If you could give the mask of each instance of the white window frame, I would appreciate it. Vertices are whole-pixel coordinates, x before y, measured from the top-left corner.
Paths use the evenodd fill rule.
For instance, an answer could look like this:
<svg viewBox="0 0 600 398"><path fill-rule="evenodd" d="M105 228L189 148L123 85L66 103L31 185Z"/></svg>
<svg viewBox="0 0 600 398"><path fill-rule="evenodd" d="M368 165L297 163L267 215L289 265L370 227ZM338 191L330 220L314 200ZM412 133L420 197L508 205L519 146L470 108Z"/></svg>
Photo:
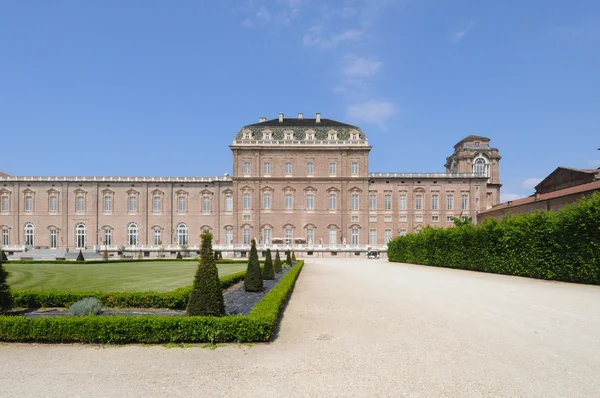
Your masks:
<svg viewBox="0 0 600 398"><path fill-rule="evenodd" d="M153 198L153 214L158 215L162 213L162 197L159 195L154 195Z"/></svg>
<svg viewBox="0 0 600 398"><path fill-rule="evenodd" d="M306 230L306 241L308 245L313 245L314 243L314 228L310 227L309 226Z"/></svg>
<svg viewBox="0 0 600 398"><path fill-rule="evenodd" d="M351 222L355 223L359 222L359 216L357 215L352 215L351 218Z"/></svg>
<svg viewBox="0 0 600 398"><path fill-rule="evenodd" d="M233 210L233 195L229 194L228 193L225 197L225 211L228 212L232 212Z"/></svg>
<svg viewBox="0 0 600 398"><path fill-rule="evenodd" d="M133 194L130 194L128 197L128 213L131 214L136 214L137 212L137 195Z"/></svg>
<svg viewBox="0 0 600 398"><path fill-rule="evenodd" d="M86 233L87 229L84 223L78 223L75 227L75 248L78 249L84 249L86 246Z"/></svg>
<svg viewBox="0 0 600 398"><path fill-rule="evenodd" d="M406 215L403 215L399 216L399 222L407 222L407 217Z"/></svg>
<svg viewBox="0 0 600 398"><path fill-rule="evenodd" d="M49 248L52 249L56 249L58 241L57 240L57 230L55 229L51 229L49 232Z"/></svg>
<svg viewBox="0 0 600 398"><path fill-rule="evenodd" d="M392 240L392 229L385 229L384 232L384 244L388 245L387 244Z"/></svg>
<svg viewBox="0 0 600 398"><path fill-rule="evenodd" d="M8 246L10 241L9 236L9 230L6 228L5 228L1 230L2 234L2 245L6 246L7 244Z"/></svg>
<svg viewBox="0 0 600 398"><path fill-rule="evenodd" d="M113 210L113 196L110 194L105 194L103 198L103 213L106 214L111 214Z"/></svg>
<svg viewBox="0 0 600 398"><path fill-rule="evenodd" d="M33 223L26 223L24 227L24 244L27 245L31 246L35 246L35 227Z"/></svg>
<svg viewBox="0 0 600 398"><path fill-rule="evenodd" d="M288 226L289 227L284 228L284 244L288 244L289 245L293 244L293 228Z"/></svg>
<svg viewBox="0 0 600 398"><path fill-rule="evenodd" d="M247 161L246 160L243 164L243 174L246 175L250 175L251 173L251 162Z"/></svg>
<svg viewBox="0 0 600 398"><path fill-rule="evenodd" d="M387 211L391 211L392 209L392 195L390 194L385 194L384 197L384 210Z"/></svg>
<svg viewBox="0 0 600 398"><path fill-rule="evenodd" d="M244 210L248 210L251 209L251 194L247 192L243 193L243 208Z"/></svg>
<svg viewBox="0 0 600 398"><path fill-rule="evenodd" d="M231 228L227 228L225 231L225 243L226 245L230 245L233 244L233 231Z"/></svg>
<svg viewBox="0 0 600 398"><path fill-rule="evenodd" d="M10 200L8 195L2 195L1 198L1 203L0 212L4 214L5 214L9 213L10 205Z"/></svg>
<svg viewBox="0 0 600 398"><path fill-rule="evenodd" d="M332 226L329 230L329 235L328 233L329 239L329 244L332 245L336 245L337 243L337 229L333 227Z"/></svg>
<svg viewBox="0 0 600 398"><path fill-rule="evenodd" d="M337 172L337 165L335 161L330 161L329 164L329 175L332 176L336 176Z"/></svg>
<svg viewBox="0 0 600 398"><path fill-rule="evenodd" d="M58 212L58 195L54 194L51 194L49 198L49 213L52 214L57 214Z"/></svg>
<svg viewBox="0 0 600 398"><path fill-rule="evenodd" d="M335 193L330 193L329 196L329 210L335 211L336 209L337 211L337 194Z"/></svg>
<svg viewBox="0 0 600 398"><path fill-rule="evenodd" d="M29 214L33 213L33 204L34 206L33 196L31 195L26 195L25 198L25 211L28 215Z"/></svg>
<svg viewBox="0 0 600 398"><path fill-rule="evenodd" d="M377 209L377 195L375 194L370 194L369 197L369 210L374 211L378 210Z"/></svg>
<svg viewBox="0 0 600 398"><path fill-rule="evenodd" d="M353 247L357 247L359 244L359 231L357 227L353 227L351 230L351 244Z"/></svg>
<svg viewBox="0 0 600 398"><path fill-rule="evenodd" d="M461 197L461 209L464 210L469 210L469 195L467 194L462 194Z"/></svg>
<svg viewBox="0 0 600 398"><path fill-rule="evenodd" d="M423 195L421 194L416 194L415 197L415 210L423 210Z"/></svg>
<svg viewBox="0 0 600 398"><path fill-rule="evenodd" d="M377 216L375 215L370 215L369 218L369 222L376 222L377 220Z"/></svg>
<svg viewBox="0 0 600 398"><path fill-rule="evenodd" d="M392 222L392 217L391 215L388 215L384 216L384 222Z"/></svg>
<svg viewBox="0 0 600 398"><path fill-rule="evenodd" d="M132 222L128 224L127 229L127 245L132 246L137 246L139 243L139 228L137 224Z"/></svg>
<svg viewBox="0 0 600 398"><path fill-rule="evenodd" d="M271 162L267 161L268 162L264 162L263 167L263 173L265 176L269 176L271 173Z"/></svg>
<svg viewBox="0 0 600 398"><path fill-rule="evenodd" d="M243 229L243 244L248 245L250 245L251 241L251 233L250 228L247 227Z"/></svg>
<svg viewBox="0 0 600 398"><path fill-rule="evenodd" d="M82 194L80 194L76 196L76 214L81 215L85 213L85 196Z"/></svg>
<svg viewBox="0 0 600 398"><path fill-rule="evenodd" d="M202 199L202 213L205 214L210 214L211 212L211 198L208 196L203 196Z"/></svg>
<svg viewBox="0 0 600 398"><path fill-rule="evenodd" d="M351 164L351 175L356 176L359 174L359 162L357 161L353 161Z"/></svg>
<svg viewBox="0 0 600 398"><path fill-rule="evenodd" d="M423 217L422 215L419 215L415 216L415 222L420 223L424 222L423 221Z"/></svg>
<svg viewBox="0 0 600 398"><path fill-rule="evenodd" d="M293 194L289 193L285 193L284 196L284 209L287 211L292 211L293 209Z"/></svg>
<svg viewBox="0 0 600 398"><path fill-rule="evenodd" d="M175 238L176 240L176 244L180 245L180 246L189 244L189 229L186 223L179 223L176 228L176 234Z"/></svg>
<svg viewBox="0 0 600 398"><path fill-rule="evenodd" d="M435 194L433 194L432 197L432 210L439 210L439 195Z"/></svg>
<svg viewBox="0 0 600 398"><path fill-rule="evenodd" d="M312 211L315 207L314 197L315 197L314 193L307 193L306 196L306 210Z"/></svg>
<svg viewBox="0 0 600 398"><path fill-rule="evenodd" d="M399 210L406 210L407 208L407 195L405 194L401 194L399 197Z"/></svg>
<svg viewBox="0 0 600 398"><path fill-rule="evenodd" d="M285 175L287 176L291 176L293 173L293 166L292 162L288 162L290 161L286 162L285 163Z"/></svg>
<svg viewBox="0 0 600 398"><path fill-rule="evenodd" d="M264 228L263 229L263 238L264 244L269 245L271 244L272 240L272 230L270 227L266 227Z"/></svg>
<svg viewBox="0 0 600 398"><path fill-rule="evenodd" d="M447 194L447 210L454 210L454 194Z"/></svg>
<svg viewBox="0 0 600 398"><path fill-rule="evenodd" d="M153 241L155 246L161 245L162 243L161 231L160 228L155 228L153 231Z"/></svg>
<svg viewBox="0 0 600 398"><path fill-rule="evenodd" d="M108 246L111 246L113 242L113 230L109 228L108 228L104 230L104 244Z"/></svg>
<svg viewBox="0 0 600 398"><path fill-rule="evenodd" d="M269 192L264 192L263 195L263 209L266 210L271 210L272 204L272 194Z"/></svg>
<svg viewBox="0 0 600 398"><path fill-rule="evenodd" d="M357 193L353 193L351 196L351 210L354 211L358 211L359 209L359 194Z"/></svg>
<svg viewBox="0 0 600 398"><path fill-rule="evenodd" d="M178 195L178 214L186 214L187 205L186 196L184 195Z"/></svg>
<svg viewBox="0 0 600 398"><path fill-rule="evenodd" d="M377 245L377 229L371 228L373 229L369 229L369 243L372 247L373 246Z"/></svg>
<svg viewBox="0 0 600 398"><path fill-rule="evenodd" d="M308 161L306 164L306 174L310 176L314 174L314 163L312 161Z"/></svg>

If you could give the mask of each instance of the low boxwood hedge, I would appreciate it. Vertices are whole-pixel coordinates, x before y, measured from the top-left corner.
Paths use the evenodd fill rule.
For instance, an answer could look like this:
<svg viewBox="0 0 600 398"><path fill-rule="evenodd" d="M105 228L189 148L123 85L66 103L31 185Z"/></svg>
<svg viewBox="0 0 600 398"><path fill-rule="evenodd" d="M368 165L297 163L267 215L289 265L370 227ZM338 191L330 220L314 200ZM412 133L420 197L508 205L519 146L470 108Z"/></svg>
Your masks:
<svg viewBox="0 0 600 398"><path fill-rule="evenodd" d="M118 344L137 343L195 343L208 342L212 343L233 342L262 342L270 339L280 318L281 312L294 287L297 278L303 266L301 260L255 307L248 316L205 317L201 316L97 316L75 317L29 318L18 316L0 316L0 341L29 342Z"/></svg>
<svg viewBox="0 0 600 398"><path fill-rule="evenodd" d="M77 262L74 260L10 260L3 262L7 264L71 264L75 265L90 264L107 264L130 263L159 262L167 262L176 261L180 262L193 261L197 262L199 257L176 259L178 258L167 258L134 259L95 260L86 260L83 262ZM217 260L215 264L247 263L249 259L242 260L225 259L221 260ZM259 261L263 263L264 259Z"/></svg>

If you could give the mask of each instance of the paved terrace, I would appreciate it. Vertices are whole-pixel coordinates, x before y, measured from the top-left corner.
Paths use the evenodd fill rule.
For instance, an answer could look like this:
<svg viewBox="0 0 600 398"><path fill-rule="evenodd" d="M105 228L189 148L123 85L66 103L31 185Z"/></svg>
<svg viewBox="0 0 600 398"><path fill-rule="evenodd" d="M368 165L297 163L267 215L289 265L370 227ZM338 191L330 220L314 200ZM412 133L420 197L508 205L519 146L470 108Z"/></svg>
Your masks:
<svg viewBox="0 0 600 398"><path fill-rule="evenodd" d="M348 259L311 259L300 276L293 296L285 312L278 338L270 344L232 345L211 350L197 347L184 349L155 346L106 347L71 345L0 345L0 384L3 397L44 396L125 396L129 397L166 396L211 396L412 397L590 397L600 395L600 287L569 284L422 266L388 263L384 260Z"/></svg>

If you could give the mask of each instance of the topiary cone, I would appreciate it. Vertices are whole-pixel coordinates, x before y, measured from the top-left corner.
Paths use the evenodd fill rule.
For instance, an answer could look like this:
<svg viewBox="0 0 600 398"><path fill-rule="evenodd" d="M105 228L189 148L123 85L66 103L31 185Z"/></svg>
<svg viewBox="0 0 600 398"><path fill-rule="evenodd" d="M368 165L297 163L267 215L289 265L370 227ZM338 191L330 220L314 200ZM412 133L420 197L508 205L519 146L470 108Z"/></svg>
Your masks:
<svg viewBox="0 0 600 398"><path fill-rule="evenodd" d="M188 315L195 316L221 316L225 315L225 308L222 290L218 275L218 271L212 251L212 234L206 232L201 235L202 242L199 263L194 280L194 284L186 310Z"/></svg>
<svg viewBox="0 0 600 398"><path fill-rule="evenodd" d="M274 265L274 271L277 273L281 273L282 271L282 267L280 255L278 250L277 249Z"/></svg>
<svg viewBox="0 0 600 398"><path fill-rule="evenodd" d="M291 267L292 265L292 261L290 253L290 251L287 251L286 260L286 264Z"/></svg>
<svg viewBox="0 0 600 398"><path fill-rule="evenodd" d="M180 252L178 250L177 254L176 259L182 259L182 256Z"/></svg>
<svg viewBox="0 0 600 398"><path fill-rule="evenodd" d="M80 250L76 260L78 262L84 262L85 260L83 255L81 249Z"/></svg>
<svg viewBox="0 0 600 398"><path fill-rule="evenodd" d="M246 275L244 281L244 287L246 291L255 292L259 292L263 290L263 286L262 273L259 262L258 257L256 246L256 242L253 238L251 242L252 246L251 247L249 260Z"/></svg>
<svg viewBox="0 0 600 398"><path fill-rule="evenodd" d="M297 261L296 259L295 252L292 252L292 258L291 258L293 262Z"/></svg>
<svg viewBox="0 0 600 398"><path fill-rule="evenodd" d="M8 259L5 252L2 250L0 250L0 260L5 262L9 260Z"/></svg>
<svg viewBox="0 0 600 398"><path fill-rule="evenodd" d="M12 303L13 303L11 291L9 286L6 281L8 273L6 271L3 266L3 261L0 255L0 313L6 312L12 308Z"/></svg>
<svg viewBox="0 0 600 398"><path fill-rule="evenodd" d="M270 249L268 249L267 248L265 261L264 265L262 275L263 280L273 280L275 279L274 275L274 271Z"/></svg>

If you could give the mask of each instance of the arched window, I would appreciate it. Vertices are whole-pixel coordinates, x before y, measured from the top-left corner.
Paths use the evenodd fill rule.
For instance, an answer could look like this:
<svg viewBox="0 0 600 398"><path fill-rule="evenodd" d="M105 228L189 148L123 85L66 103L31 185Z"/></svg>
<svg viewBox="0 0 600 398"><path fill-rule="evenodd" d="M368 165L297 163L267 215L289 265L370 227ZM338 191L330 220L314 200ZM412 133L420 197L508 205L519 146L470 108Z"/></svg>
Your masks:
<svg viewBox="0 0 600 398"><path fill-rule="evenodd" d="M31 223L27 223L24 227L24 244L30 246L34 246L35 242L35 232L34 225Z"/></svg>
<svg viewBox="0 0 600 398"><path fill-rule="evenodd" d="M473 173L479 175L488 176L488 167L487 163L485 159L481 157L475 159L473 166Z"/></svg>
<svg viewBox="0 0 600 398"><path fill-rule="evenodd" d="M136 246L138 244L139 240L139 231L138 227L136 223L129 223L127 229L127 241L128 245L132 246Z"/></svg>
<svg viewBox="0 0 600 398"><path fill-rule="evenodd" d="M86 228L85 224L81 223L80 223L75 226L75 247L79 249L81 249L85 248L86 244Z"/></svg>
<svg viewBox="0 0 600 398"><path fill-rule="evenodd" d="M181 223L177 225L176 232L176 243L179 245L187 245L188 243L188 239L189 233L187 225L185 223Z"/></svg>

